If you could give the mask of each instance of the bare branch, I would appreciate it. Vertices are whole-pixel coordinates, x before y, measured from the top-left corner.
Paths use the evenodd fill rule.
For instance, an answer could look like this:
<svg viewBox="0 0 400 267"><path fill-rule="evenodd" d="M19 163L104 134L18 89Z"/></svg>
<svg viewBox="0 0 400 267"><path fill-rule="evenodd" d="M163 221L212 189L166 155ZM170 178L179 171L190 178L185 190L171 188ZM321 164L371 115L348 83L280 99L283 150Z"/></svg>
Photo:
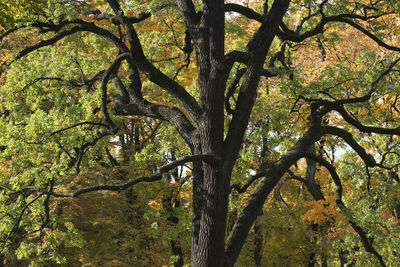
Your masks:
<svg viewBox="0 0 400 267"><path fill-rule="evenodd" d="M272 164L265 174L257 183L250 195L246 204L241 213L238 217L225 243L225 251L231 261L234 261L237 257L249 231L266 200L268 196L282 177L292 165L293 165L303 156L298 152L306 150L316 141L320 138L319 129L319 125L315 125L313 121L310 128L288 152L282 156L279 160Z"/></svg>
<svg viewBox="0 0 400 267"><path fill-rule="evenodd" d="M368 167L372 167L379 166L379 164L377 163L372 155L367 153L365 149L360 145L358 143L349 132L340 128L328 126L322 126L321 130L323 134L329 134L337 136L343 139L346 143L352 147L355 152L359 155Z"/></svg>
<svg viewBox="0 0 400 267"><path fill-rule="evenodd" d="M75 165L75 170L77 174L80 173L80 165L82 161L83 157L87 151L89 147L93 146L104 137L110 135L114 133L112 130L105 130L107 131L99 132L97 134L92 141L87 142L84 144L78 149L77 150L77 157L74 163Z"/></svg>
<svg viewBox="0 0 400 267"><path fill-rule="evenodd" d="M123 14L123 13L117 0L108 0L108 2L119 20L120 20L126 32L131 47L130 54L131 52L132 63L147 76L149 80L162 88L176 98L179 103L188 114L194 122L199 120L203 112L195 98L191 95L179 84L167 76L147 60L144 54L141 43L133 26Z"/></svg>
<svg viewBox="0 0 400 267"><path fill-rule="evenodd" d="M16 27L11 29L10 29L6 31L1 34L0 35L0 44L4 38L10 34L24 27Z"/></svg>
<svg viewBox="0 0 400 267"><path fill-rule="evenodd" d="M16 221L14 223L13 227L7 235L3 241L2 247L0 251L0 253L5 249L7 241L9 240L11 236L17 229L27 208L35 202L41 197L45 194L43 193L38 193L38 195L29 202L28 203L24 205L25 206L21 209L20 214Z"/></svg>
<svg viewBox="0 0 400 267"><path fill-rule="evenodd" d="M240 80L246 71L247 69L245 68L241 68L243 69L239 69L236 73L236 75L234 79L228 88L227 91L225 98L225 109L228 114L233 114L233 110L230 105L229 101L232 96L233 98L233 95L240 81Z"/></svg>
<svg viewBox="0 0 400 267"><path fill-rule="evenodd" d="M107 85L111 75L117 72L122 60L129 58L130 53L123 53L117 57L104 74L103 77L101 85L101 108L103 116L105 120L112 130L115 132L117 131L117 127L111 119L108 113L107 104Z"/></svg>
<svg viewBox="0 0 400 267"><path fill-rule="evenodd" d="M392 135L400 135L400 126L396 128L384 128L380 127L366 126L361 123L357 120L352 117L345 109L344 107L339 105L332 108L334 110L338 111L346 122L347 122L362 132L371 133L385 134Z"/></svg>
<svg viewBox="0 0 400 267"><path fill-rule="evenodd" d="M309 12L308 15L303 18L302 19L297 26L295 31L296 33L300 33L302 29L304 24L310 19L318 15L320 12L319 10L315 12L311 13L311 8L309 8Z"/></svg>
<svg viewBox="0 0 400 267"><path fill-rule="evenodd" d="M152 15L150 11L145 11L133 16L127 16L128 21L133 24L143 21L148 18ZM119 19L115 16L111 14L105 13L99 13L101 14L96 14L95 17L96 20L104 20L104 19L108 20L114 24L115 25L121 25L121 23Z"/></svg>
<svg viewBox="0 0 400 267"><path fill-rule="evenodd" d="M46 40L43 40L35 44L24 49L11 58L8 59L0 65L0 75L3 73L5 68L9 66L14 62L19 59L40 48L48 46L56 43L65 37L73 34L79 32L85 31L92 32L101 36L109 40L115 44L121 51L128 51L128 49L124 43L119 40L119 38L110 32L102 28L98 27L92 23L90 23L80 20L78 20L73 23L78 23L82 25L72 27L72 28L61 32L50 38ZM61 25L52 25L52 29L56 31Z"/></svg>
<svg viewBox="0 0 400 267"><path fill-rule="evenodd" d="M228 3L226 4L225 5L225 12L235 12L244 16L250 19L255 20L259 22L262 22L264 18L263 16L252 9L241 5L239 4L232 3Z"/></svg>
<svg viewBox="0 0 400 267"><path fill-rule="evenodd" d="M122 103L127 104L130 102L130 97L128 92L120 78L117 75L113 74L112 75L112 80L119 93L118 98Z"/></svg>
<svg viewBox="0 0 400 267"><path fill-rule="evenodd" d="M45 212L45 216L44 220L39 228L39 229L33 231L27 234L28 235L38 232L42 231L49 223L50 221L50 210L49 203L51 195L47 195L46 197L45 195L45 199L43 203L44 208ZM53 191L54 183L54 178L49 181L49 191Z"/></svg>
<svg viewBox="0 0 400 267"><path fill-rule="evenodd" d="M384 71L371 83L370 89L364 96L347 99L343 99L334 101L333 103L338 104L347 104L364 102L370 99L372 95L375 91L375 87L381 79L391 72L395 66L400 60L400 58L398 58Z"/></svg>
<svg viewBox="0 0 400 267"><path fill-rule="evenodd" d="M27 48L26 48L20 52L14 57L10 60L11 59L4 61L0 67L4 67L3 68L8 66L13 62L40 48L43 47L48 46L57 42L65 37L73 34L77 32L82 31L84 27L80 26L76 26L68 30L66 30L60 33L49 39L41 41L38 43ZM0 69L0 74L2 74L3 70L4 69Z"/></svg>
<svg viewBox="0 0 400 267"><path fill-rule="evenodd" d="M125 116L132 115L145 116L162 120L167 121L173 125L188 144L192 144L196 139L194 135L196 134L196 129L181 110L175 107L151 103L143 99L143 100L134 102L136 103L126 104L118 103L114 105L114 110L116 115L120 115Z"/></svg>
<svg viewBox="0 0 400 267"><path fill-rule="evenodd" d="M278 32L278 36L283 40L289 40L295 42L300 42L310 37L318 34L323 33L324 27L327 23L334 22L343 22L353 27L361 32L370 38L374 41L380 46L392 51L400 52L400 47L392 46L384 42L377 36L361 26L348 18L353 17L355 15L347 14L344 14L336 16L328 17L323 17L319 23L311 30L307 31L302 34L299 34L295 31L291 30L282 22L280 26L282 30Z"/></svg>
<svg viewBox="0 0 400 267"><path fill-rule="evenodd" d="M192 155L184 157L165 165L161 167L155 175L138 177L129 181L125 183L112 185L102 185L94 186L83 188L73 192L67 193L59 193L51 191L41 192L41 195L50 195L56 197L76 197L82 194L95 191L118 191L126 189L132 186L142 182L153 182L162 179L162 174L167 172L185 163L195 161L217 162L221 159L214 155Z"/></svg>
<svg viewBox="0 0 400 267"><path fill-rule="evenodd" d="M381 255L377 252L370 242L365 232L362 227L358 226L349 213L351 211L345 205L342 200L342 194L343 190L340 178L336 171L335 167L328 162L324 159L312 153L306 152L302 152L302 156L317 162L326 168L329 172L335 184L336 188L336 196L335 200L343 215L345 215L350 224L360 237L363 245L366 251L376 256L383 267L386 266Z"/></svg>
<svg viewBox="0 0 400 267"><path fill-rule="evenodd" d="M25 142L28 144L41 144L52 136L67 130L80 126L87 125L100 126L104 127L109 128L109 126L105 124L101 123L91 122L81 122L63 128L53 132L52 131L48 137L43 137L41 140L33 142Z"/></svg>
<svg viewBox="0 0 400 267"><path fill-rule="evenodd" d="M225 54L225 65L226 79L228 79L230 71L231 71L233 67L235 62L244 63L242 64L249 65L250 55L248 52L246 52L236 50L232 50ZM272 72L271 69L262 69L261 72L261 76L267 77L271 77L278 76Z"/></svg>
<svg viewBox="0 0 400 267"><path fill-rule="evenodd" d="M261 172L251 176L243 185L237 184L233 184L231 185L231 189L235 189L238 193L242 193L246 192L247 189L257 180L262 177L266 175L266 172Z"/></svg>
<svg viewBox="0 0 400 267"><path fill-rule="evenodd" d="M70 129L80 126L87 125L100 126L104 127L108 127L108 125L101 123L99 123L86 121L84 122L82 122L71 125L58 130L51 133L50 134L49 136L53 136L54 135Z"/></svg>

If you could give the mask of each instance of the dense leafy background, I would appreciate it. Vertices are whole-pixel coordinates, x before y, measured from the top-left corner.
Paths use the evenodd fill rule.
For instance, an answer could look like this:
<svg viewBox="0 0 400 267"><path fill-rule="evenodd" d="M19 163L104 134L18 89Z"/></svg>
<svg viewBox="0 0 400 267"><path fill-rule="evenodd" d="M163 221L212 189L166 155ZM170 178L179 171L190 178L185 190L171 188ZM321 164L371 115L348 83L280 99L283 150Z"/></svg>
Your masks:
<svg viewBox="0 0 400 267"><path fill-rule="evenodd" d="M54 45L41 48L18 60L6 69L0 79L0 184L3 192L0 196L0 235L2 240L0 258L7 265L42 265L59 264L67 266L152 266L171 265L179 259L170 252L173 246L181 247L184 263L189 263L191 218L191 164L168 173L160 182L139 185L122 192L96 192L70 199L39 197L36 191L47 190L51 183L58 192L69 192L90 185L120 183L141 175L150 175L161 165L188 154L189 150L173 128L166 123L147 118L111 116L120 129L117 134L108 134L101 138L103 118L99 109L101 94L98 82L83 83L108 66L116 55L116 50L109 42L94 34L83 32L66 37ZM399 266L400 244L400 188L397 170L366 169L364 162L340 139L327 136L315 146L316 153L335 165L344 185L343 200L350 209L349 214L342 214L334 202L335 187L326 169L317 165L314 179L325 199L313 199L303 182L308 165L306 160L299 161L281 181L269 198L250 235L238 261L237 266L255 265L255 253L261 254L263 266L306 266L314 253L318 261L333 266L339 266L339 255L358 266L375 266L378 260L366 251L346 218L352 217L366 232L388 266ZM243 184L262 167L277 160L308 128L309 105L305 99L320 98L332 100L365 95L370 85L399 56L383 48L355 29L338 23L326 25L325 33L298 43L274 41L271 55L285 46L283 62L276 64L274 70L279 76L260 81L257 101L246 134L244 143L232 177L232 184ZM21 1L15 4L0 0L0 30L4 32L16 26L25 27L4 38L0 44L2 61L10 61L18 51L41 40L51 38L55 33L40 33L31 26L36 21L57 23L63 19L80 19L94 21L89 9L95 7L103 11L108 7L103 1L26 1ZM176 8L167 0L166 7L148 19L135 25L148 59L169 77L175 77L196 98L196 59L192 53L188 66L184 53L184 25ZM347 110L363 124L393 128L398 127L400 80L398 70L380 80L370 101L349 106ZM323 120L348 131L379 162L385 154L384 166L393 166L399 163L399 136L363 135L336 113L331 113ZM260 24L230 13L226 18L226 50L244 50L244 45ZM366 23L365 27L390 45L398 45L400 36L398 14L391 14ZM156 103L178 106L175 100L142 76L144 97ZM293 1L285 20L288 25L294 25L321 1ZM249 195L232 189L228 217L228 231ZM355 3L346 1L331 1L324 11L327 16L353 11ZM154 5L153 1L125 1L123 8L128 14L137 14ZM398 7L398 1L377 1L377 9L386 10ZM107 21L93 22L117 34L118 28ZM314 28L320 19L316 16L306 22L303 31ZM128 69L123 65L119 73L123 83L128 83ZM247 1L247 5L258 11L262 8L257 1ZM83 147L85 152L77 169L76 162ZM236 90L229 104L235 106ZM94 123L67 128L82 122ZM118 89L111 87L108 94L116 93ZM225 124L229 125L231 117L227 114ZM228 84L234 80L233 71ZM235 70L244 67L237 63Z"/></svg>

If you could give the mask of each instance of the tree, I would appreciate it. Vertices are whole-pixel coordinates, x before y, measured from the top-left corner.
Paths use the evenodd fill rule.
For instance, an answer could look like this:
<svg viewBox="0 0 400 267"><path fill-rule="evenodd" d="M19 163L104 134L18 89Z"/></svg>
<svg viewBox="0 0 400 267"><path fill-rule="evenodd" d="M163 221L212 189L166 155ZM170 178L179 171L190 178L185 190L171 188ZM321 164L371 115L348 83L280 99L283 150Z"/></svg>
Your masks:
<svg viewBox="0 0 400 267"><path fill-rule="evenodd" d="M397 1L368 1L286 0L237 2L176 0L172 1L49 1L22 1L24 5L35 5L18 17L1 1L7 17L2 23L2 50L9 50L1 65L3 89L21 87L2 104L3 148L2 206L4 211L3 250L28 234L40 232L48 227L50 219L49 202L58 197L73 197L99 190L120 191L145 182L157 182L164 178L176 181L168 173L181 165L192 162L187 173L191 173L192 197L191 266L232 266L236 261L251 229L271 192L287 174L305 183L310 192L323 197L311 177L299 178L291 169L303 158L328 171L335 187L335 200L337 207L360 239L365 250L376 258L380 265L385 266L385 260L344 200L341 174L325 154L314 151L313 147L332 136L343 141L353 151L372 179L371 167L378 173L388 171L394 178L397 174L398 149L396 141L388 141L379 158L367 149L366 141L373 142L375 136L399 136L400 129L389 114L373 114L374 106L385 102L397 114L399 49L394 41L399 35L396 24L400 7ZM132 119L150 118L170 123L181 138L174 143L180 148L163 152L171 161L155 157L151 163L165 165L151 168L155 174L146 173L117 184L104 183L81 188L71 192L60 192L60 186L74 174L97 168L106 156L111 165L119 163L109 151L116 136L126 139L128 128L135 130L135 126L126 122ZM304 56L302 45L320 52L322 61L333 54L328 50L342 43L338 33L353 31L368 42L365 51L376 65L354 71L346 64L347 58L339 58L337 64L329 66L303 68L299 62ZM237 216L226 234L228 207L232 193L250 190ZM252 148L260 160L251 166L237 159ZM33 41L16 48L12 44L22 36ZM254 110L264 112L265 117L255 121L251 116ZM282 143L267 144L268 138ZM272 103L275 96L281 103ZM289 136L282 140L284 130ZM156 127L153 121L147 128ZM284 129L294 125L298 129ZM74 230L67 227L73 237ZM385 118L385 125L378 125ZM154 148L154 155L161 152Z"/></svg>

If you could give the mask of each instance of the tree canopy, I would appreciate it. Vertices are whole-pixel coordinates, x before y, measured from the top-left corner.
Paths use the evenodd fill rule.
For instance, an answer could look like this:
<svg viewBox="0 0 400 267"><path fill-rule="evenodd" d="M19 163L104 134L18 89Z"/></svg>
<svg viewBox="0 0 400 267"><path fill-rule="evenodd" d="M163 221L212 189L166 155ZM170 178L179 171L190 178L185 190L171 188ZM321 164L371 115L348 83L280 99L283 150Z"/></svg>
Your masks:
<svg viewBox="0 0 400 267"><path fill-rule="evenodd" d="M400 2L396 0L246 0L241 1L199 0L20 0L12 2L0 0L0 250L0 262L5 265L64 266L234 266L400 266L400 181L398 171L400 163Z"/></svg>

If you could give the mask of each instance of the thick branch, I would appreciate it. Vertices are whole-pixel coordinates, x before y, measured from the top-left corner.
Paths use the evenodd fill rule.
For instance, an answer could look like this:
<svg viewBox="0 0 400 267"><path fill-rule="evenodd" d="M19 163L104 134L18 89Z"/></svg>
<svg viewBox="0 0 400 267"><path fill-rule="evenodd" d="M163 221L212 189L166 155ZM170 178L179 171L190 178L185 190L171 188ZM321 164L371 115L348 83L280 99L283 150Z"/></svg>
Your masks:
<svg viewBox="0 0 400 267"><path fill-rule="evenodd" d="M366 126L361 123L357 120L352 117L345 109L343 106L339 105L332 108L335 110L339 112L345 121L355 127L362 132L369 133L387 134L390 135L400 135L400 126L396 128L384 128L380 127Z"/></svg>
<svg viewBox="0 0 400 267"><path fill-rule="evenodd" d="M192 0L174 0L175 3L181 12L185 21L185 22L188 27L188 28L192 28L195 24L199 23L199 17L196 12L195 7Z"/></svg>
<svg viewBox="0 0 400 267"><path fill-rule="evenodd" d="M109 116L107 106L107 85L110 78L113 73L114 75L116 71L117 72L122 60L126 59L129 57L129 53L125 53L118 56L106 71L103 76L103 78L101 84L101 109L105 120L112 130L116 131L116 126Z"/></svg>
<svg viewBox="0 0 400 267"><path fill-rule="evenodd" d="M250 19L257 20L255 21L261 22L264 20L263 16L252 9L238 4L231 3L227 3L226 5L225 3L225 12L235 12L244 16Z"/></svg>
<svg viewBox="0 0 400 267"><path fill-rule="evenodd" d="M328 126L325 126L321 128L323 134L328 134L337 136L343 139L348 145L352 147L355 152L359 155L368 167L374 167L379 165L371 154L368 154L364 148L357 142L349 132L340 128Z"/></svg>
<svg viewBox="0 0 400 267"><path fill-rule="evenodd" d="M20 29L22 27L16 27L11 29L10 29L6 31L1 34L0 35L0 44L4 38L10 34Z"/></svg>
<svg viewBox="0 0 400 267"><path fill-rule="evenodd" d="M271 165L270 169L265 172L265 176L259 181L251 193L247 202L243 210L236 221L235 224L226 241L225 248L226 253L231 262L235 262L236 258L237 258L244 243L248 233L264 203L270 193L286 171L299 160L302 156L299 152L306 150L308 150L311 145L320 138L319 126L313 124L308 132L307 131L301 139L284 155L276 162Z"/></svg>
<svg viewBox="0 0 400 267"><path fill-rule="evenodd" d="M126 16L124 16L119 4L117 0L107 0L119 20L124 27L131 47L130 54L131 52L132 63L147 76L149 80L161 87L177 99L178 102L189 115L193 121L197 121L201 118L202 111L195 98L188 93L181 85L174 81L163 73L161 71L148 61L144 54L141 43L133 26L129 21Z"/></svg>
<svg viewBox="0 0 400 267"><path fill-rule="evenodd" d="M229 162L234 162L240 147L250 116L257 94L258 83L263 72L263 66L265 62L267 54L278 30L278 26L287 10L290 2L289 0L275 0L268 14L260 27L255 33L248 43L246 49L246 53L237 52L230 55L238 57L239 56L248 55L247 71L244 75L242 83L239 91L237 104L224 142L224 147L226 150L226 156Z"/></svg>
<svg viewBox="0 0 400 267"><path fill-rule="evenodd" d="M133 16L127 16L128 21L133 24L138 23L150 17L151 16L151 12L149 11L145 11ZM110 21L115 25L121 25L121 23L116 16L106 13L100 13L102 14L97 14L95 17L96 20L103 20L105 19Z"/></svg>
<svg viewBox="0 0 400 267"><path fill-rule="evenodd" d="M128 116L131 115L145 116L167 121L173 125L188 144L193 144L197 140L196 133L196 129L181 110L175 107L154 104L144 100L140 101L136 101L135 103L123 105L122 103L115 103L114 108L116 115Z"/></svg>

